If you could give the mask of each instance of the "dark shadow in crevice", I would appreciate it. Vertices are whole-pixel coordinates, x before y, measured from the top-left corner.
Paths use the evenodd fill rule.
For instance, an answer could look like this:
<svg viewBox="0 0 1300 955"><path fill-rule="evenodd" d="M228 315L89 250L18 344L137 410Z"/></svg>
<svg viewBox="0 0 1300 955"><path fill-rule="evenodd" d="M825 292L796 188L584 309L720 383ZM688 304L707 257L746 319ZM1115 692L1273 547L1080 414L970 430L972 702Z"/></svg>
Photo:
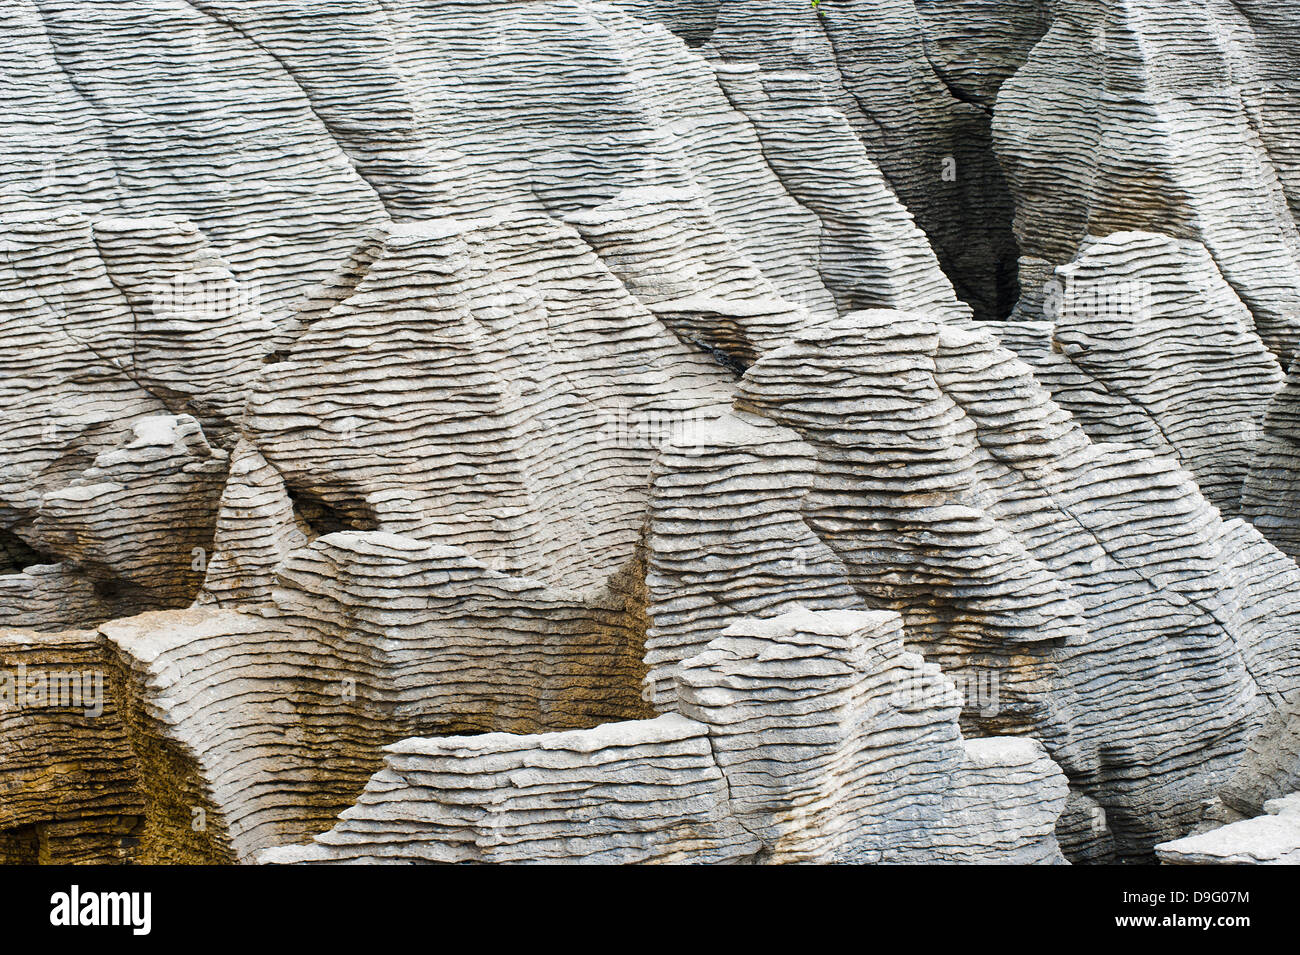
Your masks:
<svg viewBox="0 0 1300 955"><path fill-rule="evenodd" d="M13 532L5 529L0 529L0 574L10 574L19 573L32 566L60 563L60 558L34 547Z"/></svg>
<svg viewBox="0 0 1300 955"><path fill-rule="evenodd" d="M362 501L350 500L342 496L328 500L322 492L288 484L286 489L291 500L296 518L304 533L313 540L319 537L344 531L374 531L379 529L379 521L372 509Z"/></svg>

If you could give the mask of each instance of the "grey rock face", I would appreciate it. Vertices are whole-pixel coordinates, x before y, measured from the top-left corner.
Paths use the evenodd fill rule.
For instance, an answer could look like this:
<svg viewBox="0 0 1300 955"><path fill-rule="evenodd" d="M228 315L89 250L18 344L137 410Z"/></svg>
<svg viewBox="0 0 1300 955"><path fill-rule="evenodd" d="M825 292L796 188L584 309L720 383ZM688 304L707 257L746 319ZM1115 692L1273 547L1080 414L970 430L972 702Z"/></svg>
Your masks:
<svg viewBox="0 0 1300 955"><path fill-rule="evenodd" d="M1225 523L1174 463L1134 447L1093 444L1011 355L984 336L950 329L898 312L859 313L809 331L753 366L742 383L738 406L794 429L817 451L819 471L805 508L807 524L840 558L855 589L873 602L902 612L911 641L972 690L965 722L974 732L1028 732L1040 737L1086 793L1100 801L1121 846L1138 851L1154 837L1190 824L1202 801L1213 796L1259 717L1255 699L1260 690L1275 699L1293 683L1300 660L1293 638L1294 608L1274 619L1255 609L1284 575L1287 594L1295 587L1296 568L1239 521ZM1102 503L1118 487L1126 488L1125 520L1116 523ZM1182 692L1191 681L1203 695L1195 703Z"/></svg>
<svg viewBox="0 0 1300 955"><path fill-rule="evenodd" d="M989 325L990 330L1005 331L1004 341L1034 367L1036 375L1095 440L1139 443L1176 458L1195 478L1203 494L1225 514L1241 514L1244 481L1255 463L1260 432L1270 403L1282 388L1284 371L1256 333L1251 313L1221 276L1213 260L1201 245L1156 234L1117 232L1102 238L1086 238L1072 263L1055 270L1041 322L1017 322L1009 329Z"/></svg>
<svg viewBox="0 0 1300 955"><path fill-rule="evenodd" d="M308 0L16 0L0 17L0 369L0 788L0 861L134 862L849 862L1276 861L1290 858L1296 695L1300 690L1300 524L1294 353L1300 337L1300 158L1291 2L891 0L673 2L321 3ZM1213 803L1227 829L1191 836Z"/></svg>
<svg viewBox="0 0 1300 955"><path fill-rule="evenodd" d="M1157 855L1163 863L1174 865L1294 865L1300 863L1300 794L1294 793L1287 797L1267 802L1265 815L1233 823L1218 829L1157 846Z"/></svg>
<svg viewBox="0 0 1300 955"><path fill-rule="evenodd" d="M891 613L798 610L764 621L740 620L683 665L677 676L681 714L569 733L405 741L388 749L385 769L372 777L354 810L309 847L268 850L261 861L283 863L430 861L584 862L844 862L1061 862L1052 829L1065 797L1064 778L1039 745L1029 740L983 740L964 747L955 720L960 700L935 668L902 651L900 620Z"/></svg>
<svg viewBox="0 0 1300 955"><path fill-rule="evenodd" d="M1016 198L1015 230L1023 260L1022 287L1031 292L1037 287L1035 262L1066 265L1086 237L1138 229L1194 241L1206 247L1224 278L1250 310L1260 338L1284 361L1294 353L1300 313L1300 247L1293 210L1295 163L1288 146L1298 105L1291 82L1294 74L1293 3L1153 3L1146 0L1070 0L1055 5L1051 27L1020 70L1000 87L993 124L995 145Z"/></svg>

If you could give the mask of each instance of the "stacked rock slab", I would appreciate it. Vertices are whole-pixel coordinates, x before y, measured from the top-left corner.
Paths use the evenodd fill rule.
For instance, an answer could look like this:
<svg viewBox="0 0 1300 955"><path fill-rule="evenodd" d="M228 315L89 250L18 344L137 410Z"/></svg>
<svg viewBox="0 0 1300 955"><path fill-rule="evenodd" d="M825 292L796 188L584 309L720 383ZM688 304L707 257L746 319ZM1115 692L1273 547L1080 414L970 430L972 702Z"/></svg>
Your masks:
<svg viewBox="0 0 1300 955"><path fill-rule="evenodd" d="M1271 600L1299 584L1295 568L1241 521L1224 522L1175 463L1138 448L1093 444L1034 380L1028 368L984 335L945 327L904 313L859 313L803 333L793 344L768 355L746 373L737 407L767 416L799 433L818 455L817 473L804 508L805 521L841 559L855 588L865 598L904 614L909 640L974 693L965 719L971 728L1039 736L1081 790L1103 806L1120 853L1141 855L1164 836L1189 827L1228 772L1251 727L1297 676L1296 611Z"/></svg>
<svg viewBox="0 0 1300 955"><path fill-rule="evenodd" d="M646 583L650 624L645 641L647 700L660 712L676 711L678 674L682 661L695 656L738 616L772 617L798 606L813 610L852 609L861 605L838 558L811 532L800 512L814 475L813 451L792 432L760 418L730 415L716 421L683 428L658 457L652 477L647 546Z"/></svg>
<svg viewBox="0 0 1300 955"><path fill-rule="evenodd" d="M1288 362L1300 335L1300 238L1291 209L1295 193L1295 159L1291 146L1299 103L1294 89L1295 51L1287 42L1295 12L1294 2L1158 2L1154 0L1070 0L1054 5L1052 24L1023 67L1000 87L993 124L995 146L1016 201L1015 230L1022 257L1021 286L1029 296L1039 296L1046 269L1069 262L1086 236L1141 229L1204 245L1223 277L1250 310L1259 336L1274 354Z"/></svg>
<svg viewBox="0 0 1300 955"><path fill-rule="evenodd" d="M936 669L902 650L900 620L892 613L794 611L765 621L741 620L682 666L677 693L684 713L578 732L540 735L408 740L389 748L385 769L374 775L356 805L310 845L263 852L260 861L275 863L384 862L723 862L876 861L903 862L1061 862L1052 831L1065 799L1065 781L1038 744L1025 740L983 741L967 750L955 723L961 700Z"/></svg>
<svg viewBox="0 0 1300 955"><path fill-rule="evenodd" d="M1251 315L1222 277L1207 252L1198 244L1155 234L1119 232L1102 239L1087 238L1073 262L1057 269L1044 308L1046 323L1019 329L988 326L1033 367L1040 380L1095 440L1140 443L1175 457L1196 479L1202 493L1224 513L1239 513L1243 482L1255 456L1259 429L1270 401L1283 385L1282 368L1257 336Z"/></svg>
<svg viewBox="0 0 1300 955"><path fill-rule="evenodd" d="M10 841L45 832L45 823L91 829L116 811L115 825L134 824L135 862L249 862L260 849L303 841L324 830L356 797L379 764L380 747L410 736L560 730L652 715L640 698L643 623L636 594L612 591L578 594L490 571L461 551L376 532L328 534L292 555L280 570L273 600L244 612L211 608L158 612L103 624L97 632L6 636L6 667L27 660L62 670L83 657L95 657L95 672L111 674L103 690L105 715L76 726L21 701L4 713L2 742L14 752L4 826ZM79 768L54 795L44 783L65 759ZM105 848L97 861L114 858Z"/></svg>
<svg viewBox="0 0 1300 955"><path fill-rule="evenodd" d="M1265 805L1265 814L1157 846L1157 856L1163 864L1174 865L1300 865L1300 793L1294 793L1286 797L1272 800Z"/></svg>
<svg viewBox="0 0 1300 955"><path fill-rule="evenodd" d="M1146 857L1155 843L1184 833L1239 760L1256 727L1247 769L1282 737L1269 715L1300 682L1300 570L1249 525L1222 519L1245 481L1243 512L1285 544L1294 458L1288 388L1263 421L1268 443L1245 475L1250 434L1296 338L1294 27L1260 1L1065 0L1026 69L1002 85L999 131L1021 201L1022 275L1069 285L1126 277L1154 289L1150 321L1129 329L1081 310L1004 327L1050 388L969 324L940 260L982 317L1002 317L1013 252L986 107L1045 20L1038 4L989 4L988 48L962 30L967 4L473 2L381 7L285 0L10 3L0 24L0 579L11 665L104 671L108 717L89 722L38 705L0 714L0 849L7 859L249 861L1059 861L1053 822L1077 858ZM205 573L201 608L103 621L190 602ZM705 56L617 7L665 21ZM1193 27L1228 23L1226 53Z"/></svg>
<svg viewBox="0 0 1300 955"><path fill-rule="evenodd" d="M212 540L214 515L227 470L227 455L208 445L197 422L186 415L143 418L135 423L132 439L120 448L101 452L78 480L45 494L33 517L32 534L50 549L108 587L131 591L142 605L174 606L191 600L203 578L202 556Z"/></svg>
<svg viewBox="0 0 1300 955"><path fill-rule="evenodd" d="M131 859L147 807L138 790L138 764L124 726L121 685L102 640L92 631L76 631L54 634L8 629L0 634L0 793L0 864L46 864L122 862Z"/></svg>

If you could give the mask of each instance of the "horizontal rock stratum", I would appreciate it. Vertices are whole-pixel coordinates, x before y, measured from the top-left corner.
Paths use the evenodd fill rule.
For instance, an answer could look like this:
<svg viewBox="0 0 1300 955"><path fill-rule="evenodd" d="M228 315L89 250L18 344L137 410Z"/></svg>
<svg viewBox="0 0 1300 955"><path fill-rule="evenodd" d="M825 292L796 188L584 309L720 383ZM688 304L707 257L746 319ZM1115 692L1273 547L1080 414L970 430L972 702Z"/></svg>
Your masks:
<svg viewBox="0 0 1300 955"><path fill-rule="evenodd" d="M1294 863L1300 853L1300 400L1300 0L511 0L117 0L9 0L0 10L0 497L0 863Z"/></svg>

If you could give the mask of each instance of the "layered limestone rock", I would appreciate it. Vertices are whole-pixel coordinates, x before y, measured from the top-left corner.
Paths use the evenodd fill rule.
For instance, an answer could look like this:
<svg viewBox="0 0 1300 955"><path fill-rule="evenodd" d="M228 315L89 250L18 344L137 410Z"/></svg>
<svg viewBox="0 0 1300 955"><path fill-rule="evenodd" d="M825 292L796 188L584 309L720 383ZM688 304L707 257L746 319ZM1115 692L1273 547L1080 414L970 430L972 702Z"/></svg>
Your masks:
<svg viewBox="0 0 1300 955"><path fill-rule="evenodd" d="M1300 695L1292 694L1271 711L1257 734L1251 739L1243 763L1220 793L1220 798L1232 812L1253 817L1265 812L1269 802L1300 790Z"/></svg>
<svg viewBox="0 0 1300 955"><path fill-rule="evenodd" d="M28 558L39 561L0 578L13 624L52 630L63 629L71 621L92 622L129 608L179 606L191 601L203 579L203 556L212 539L216 508L226 477L227 455L209 446L193 418L183 415L137 418L132 435L122 446L101 451L78 477L41 495L21 531L49 556Z"/></svg>
<svg viewBox="0 0 1300 955"><path fill-rule="evenodd" d="M1060 862L1142 860L1201 821L1207 800L1250 815L1294 788L1291 712L1300 678L1300 579L1292 391L1282 374L1300 336L1300 162L1293 90L1296 26L1265 0L1158 3L1153 0L827 0L819 11L793 0L373 4L365 0L18 0L0 12L0 200L0 689L15 688L0 724L0 858L16 861ZM99 715L35 693L73 673L103 680Z"/></svg>
<svg viewBox="0 0 1300 955"><path fill-rule="evenodd" d="M1157 846L1157 855L1162 863L1172 865L1300 865L1300 792L1266 803L1266 814Z"/></svg>
<svg viewBox="0 0 1300 955"><path fill-rule="evenodd" d="M0 337L6 344L0 436L0 529L8 553L0 569L0 592L16 626L63 629L153 607L182 606L192 601L200 585L226 471L226 454L216 443L229 437L260 365L268 324L259 304L191 224L173 219L117 219L15 212L0 219L5 254L0 261Z"/></svg>
<svg viewBox="0 0 1300 955"><path fill-rule="evenodd" d="M1128 230L1154 232L1203 245L1226 281L1250 310L1259 336L1277 356L1288 361L1300 336L1300 241L1294 216L1296 169L1293 141L1300 101L1295 94L1294 4L1267 0L1163 3L1155 0L1069 0L1053 5L1051 26L1023 67L1000 87L993 120L994 143L1016 201L1015 232L1022 257L1021 284L1032 307L1039 301L1046 269L1070 262L1084 238Z"/></svg>
<svg viewBox="0 0 1300 955"><path fill-rule="evenodd" d="M47 547L91 576L108 582L108 586L135 591L141 603L165 606L189 601L201 581L203 567L195 559L212 540L212 522L227 470L227 455L208 446L197 423L189 415L142 418L134 426L133 439L120 448L99 453L92 467L68 485L45 494L34 516L31 533Z"/></svg>
<svg viewBox="0 0 1300 955"><path fill-rule="evenodd" d="M49 635L15 632L5 638L3 664L22 669L22 689L5 685L4 740L14 756L0 770L7 793L3 847L6 861L180 862L287 861L446 861L718 862L865 861L1060 862L1052 829L1065 801L1065 779L1037 742L1026 740L963 741L956 724L961 698L933 665L902 649L900 620L889 613L793 611L775 619L737 623L682 668L684 708L705 720L676 715L619 723L618 701L598 695L621 679L599 671L616 651L592 641L592 624L534 607L530 619L550 629L543 641L518 637L528 619L507 620L484 602L494 582L518 606L517 585L498 574L476 580L461 553L461 585L447 581L447 613L440 618L357 582L353 597L374 602L326 625L290 576L275 608L257 615L212 610L168 611L106 624L97 631ZM457 559L379 534L340 534L313 546L371 558L371 581L391 581L394 551ZM56 670L77 698L32 695ZM386 637L343 627L367 616L387 621ZM350 805L333 831L304 843ZM592 729L508 735L575 724ZM44 771L54 750L63 762L57 775ZM472 673L463 660L477 654L487 666ZM469 689L446 678L451 672L478 682Z"/></svg>
<svg viewBox="0 0 1300 955"><path fill-rule="evenodd" d="M648 667L646 698L661 712L675 710L679 665L700 652L738 616L774 616L797 607L813 610L850 609L861 604L839 559L807 526L800 511L815 474L813 452L795 433L760 418L731 415L713 422L681 429L659 455L653 475L649 514L646 580L650 623L645 642L645 661Z"/></svg>
<svg viewBox="0 0 1300 955"><path fill-rule="evenodd" d="M1261 424L1249 470L1243 485L1241 504L1242 513L1281 550L1294 559L1300 559L1300 496L1300 367L1293 363L1284 385L1269 404Z"/></svg>
<svg viewBox="0 0 1300 955"><path fill-rule="evenodd" d="M916 0L915 6L924 30L926 54L937 76L961 99L992 109L1001 85L1026 62L1034 46L1048 30L1052 20L1051 0Z"/></svg>
<svg viewBox="0 0 1300 955"><path fill-rule="evenodd" d="M691 349L735 365L752 361L810 319L864 304L935 308L966 315L911 217L890 191L843 115L793 77L769 84L753 66L707 63L664 30L600 3L445 4L384 14L363 5L151 1L112 8L87 3L17 4L7 13L17 43L5 72L9 115L0 188L20 211L4 225L16 297L4 341L28 348L31 328L49 328L50 347L67 356L38 386L21 367L9 413L18 483L53 459L63 471L94 461L87 426L102 447L125 437L134 416L191 413L213 446L236 453L236 421L265 356L280 359L365 278L398 219L416 233L443 216L496 216L513 239L500 254L512 263L555 242L553 216L569 219L615 277ZM403 533L428 533L423 515L403 513L386 523L364 503L288 466L253 436L252 446L324 527L390 527ZM86 595L79 566L10 581L6 590L35 593L22 620L52 627L95 623L118 606ZM225 508L216 568L224 574L228 550L280 555L295 539L281 520L265 532L238 527L240 508ZM19 510L4 526L38 553L49 549L25 532L31 515ZM364 415L319 417L347 444ZM266 567L245 583L229 584L241 598L266 596ZM814 150L835 158L819 175L808 175L804 157ZM557 268L550 281L562 296L584 281ZM149 56L120 58L112 51L146 36ZM507 312L533 305L506 297L487 305ZM653 414L632 395L626 416ZM58 562L42 558L14 565L14 572ZM231 502L270 492L231 489ZM256 408L240 432L263 428Z"/></svg>
<svg viewBox="0 0 1300 955"><path fill-rule="evenodd" d="M1064 779L1036 742L988 739L964 746L955 723L961 700L935 667L902 650L900 620L891 613L794 611L766 621L740 620L683 665L678 675L682 714L562 734L407 740L389 748L385 768L373 776L355 807L309 846L270 850L261 861L277 863L376 862L881 862L1060 862L1052 829L1065 798Z"/></svg>
<svg viewBox="0 0 1300 955"><path fill-rule="evenodd" d="M1204 824L1187 837L1156 847L1160 861L1172 864L1295 864L1300 861L1300 794L1300 694L1291 693L1270 710L1257 733L1249 741L1244 759L1219 793L1219 799L1208 807Z"/></svg>
<svg viewBox="0 0 1300 955"><path fill-rule="evenodd" d="M122 4L17 0L0 12L8 43L0 67L0 94L12 107L2 119L5 157L0 193L45 211L71 205L91 213L138 216L169 215L189 220L224 253L243 281L257 286L272 313L282 313L309 283L330 273L350 251L368 224L384 219L383 207L321 122L299 83L252 39L236 35L194 5L178 0L152 0Z"/></svg>
<svg viewBox="0 0 1300 955"><path fill-rule="evenodd" d="M1032 365L1038 378L1095 440L1143 444L1177 459L1195 478L1203 494L1226 514L1240 512L1243 484L1256 456L1256 444L1268 404L1283 385L1282 369L1255 332L1251 314L1221 276L1209 254L1199 244L1150 233L1117 232L1102 239L1086 238L1073 262L1056 270L1044 308L1044 321L994 327L1006 344Z"/></svg>
<svg viewBox="0 0 1300 955"><path fill-rule="evenodd" d="M378 766L379 748L408 736L478 732L538 732L650 715L639 695L642 676L639 601L634 593L577 594L489 571L463 551L381 533L337 533L294 553L280 570L273 600L247 613L209 608L153 613L103 624L97 632L44 635L15 632L6 639L16 655L54 668L73 652L97 659L95 673L110 675L105 715L89 721L90 730L66 725L39 746L30 743L49 717L17 700L3 739L23 757L4 769L18 815L1 828L25 829L37 821L61 819L39 779L64 757L65 735L98 754L93 770L118 773L135 815L144 817L130 858L148 862L247 862L262 848L309 839L349 805ZM89 804L96 791L77 776L66 780L71 791ZM97 804L67 810L74 820L102 814Z"/></svg>
<svg viewBox="0 0 1300 955"><path fill-rule="evenodd" d="M1279 392L1259 344L1271 351L1284 370L1292 363L1300 324L1300 235L1297 231L1297 181L1296 10L1290 0L1162 4L1139 0L1074 0L1053 5L1050 28L1015 75L1000 85L993 136L1015 198L1022 296L1013 324L999 330L1007 343L1028 360L1059 400L1094 436L1169 448L1196 475L1209 499L1225 512L1245 516L1291 557L1297 554L1296 518L1287 496L1297 481L1289 386ZM1088 279L1095 288L1072 306L1092 310L1097 296L1119 301L1056 339L1062 309L1071 309L1070 279ZM1137 330L1130 322L1134 288L1154 310ZM1099 344L1102 354L1085 355L1081 349ZM1260 400L1275 396L1262 418Z"/></svg>
<svg viewBox="0 0 1300 955"><path fill-rule="evenodd" d="M1094 444L1033 379L1028 368L985 336L948 328L911 314L859 313L805 332L749 369L737 405L796 431L817 454L817 473L803 509L806 524L836 553L863 599L901 612L912 644L969 689L966 725L984 732L1011 731L1039 736L1080 789L1103 807L1120 853L1142 853L1165 834L1188 828L1231 768L1267 700L1276 700L1300 674L1295 629L1297 568L1241 521L1224 522L1173 461L1134 447Z"/></svg>
<svg viewBox="0 0 1300 955"><path fill-rule="evenodd" d="M0 635L0 796L0 864L49 864L124 862L130 859L147 809L138 787L138 761L124 727L121 684L113 673L104 643L94 631L73 631L54 634L6 628Z"/></svg>
<svg viewBox="0 0 1300 955"><path fill-rule="evenodd" d="M777 0L730 0L721 4L708 46L726 59L755 61L768 73L784 75L782 85L769 91L775 100L789 97L789 109L815 95L823 95L846 120L927 236L959 296L984 320L1007 315L1015 301L1016 248L1011 233L1012 201L991 145L989 109L977 96L946 78L947 63L932 54L935 38L926 29L941 13L923 20L915 0L839 0L814 13L808 5ZM1025 23L1022 36L1030 39L1039 27ZM1017 55L1009 51L1005 59L1013 63Z"/></svg>
<svg viewBox="0 0 1300 955"><path fill-rule="evenodd" d="M494 568L577 589L599 586L633 562L643 520L647 474L664 431L683 419L708 417L728 396L729 371L686 347L634 299L572 230L546 217L394 227L357 282L341 290L334 306L309 312L300 334L266 367L248 407L238 465L228 486L207 592L264 599L275 557L296 540L345 529L383 531L467 550Z"/></svg>
<svg viewBox="0 0 1300 955"><path fill-rule="evenodd" d="M311 846L270 850L260 857L265 863L384 862L566 862L601 863L680 862L718 863L750 860L762 844L726 812L726 783L712 756L704 727L677 714L643 722L610 724L587 731L530 736L492 735L405 740L389 748L384 769L372 776L360 798L334 828L317 837Z"/></svg>

